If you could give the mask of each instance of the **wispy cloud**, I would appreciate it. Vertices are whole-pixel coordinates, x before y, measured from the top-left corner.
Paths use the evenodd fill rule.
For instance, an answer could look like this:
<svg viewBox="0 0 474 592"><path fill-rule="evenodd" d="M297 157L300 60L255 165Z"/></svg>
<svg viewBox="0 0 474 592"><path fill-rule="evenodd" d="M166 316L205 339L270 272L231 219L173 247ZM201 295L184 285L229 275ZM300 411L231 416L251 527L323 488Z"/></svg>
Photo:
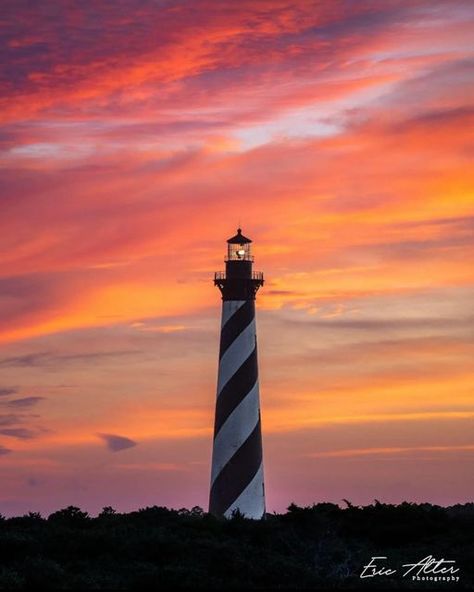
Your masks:
<svg viewBox="0 0 474 592"><path fill-rule="evenodd" d="M39 430L21 427L16 427L12 428L0 428L0 434L6 436L11 437L22 440L29 440L35 438L42 433L42 430Z"/></svg>
<svg viewBox="0 0 474 592"><path fill-rule="evenodd" d="M17 391L16 389L10 388L0 388L0 396L6 396L15 395Z"/></svg>
<svg viewBox="0 0 474 592"><path fill-rule="evenodd" d="M31 396L29 397L25 397L11 400L6 403L7 406L17 408L27 408L32 407L36 405L41 401L45 400L45 397L35 396Z"/></svg>
<svg viewBox="0 0 474 592"><path fill-rule="evenodd" d="M103 359L134 355L142 353L137 350L127 350L125 351L93 352L80 352L73 354L69 354L65 355L51 352L40 352L18 356L11 357L0 359L0 367L30 367L49 366L57 364L65 364L77 362L80 363L91 363L98 362ZM14 391L12 391L4 394L13 394Z"/></svg>
<svg viewBox="0 0 474 592"><path fill-rule="evenodd" d="M0 445L0 456L6 455L10 453L11 451L12 450Z"/></svg>
<svg viewBox="0 0 474 592"><path fill-rule="evenodd" d="M408 454L420 452L451 453L460 452L474 452L474 444L469 445L453 446L435 446L399 447L376 448L356 449L338 450L318 452L311 453L309 456L316 458L321 458L326 457L331 458L344 457L380 455L396 455L401 453Z"/></svg>

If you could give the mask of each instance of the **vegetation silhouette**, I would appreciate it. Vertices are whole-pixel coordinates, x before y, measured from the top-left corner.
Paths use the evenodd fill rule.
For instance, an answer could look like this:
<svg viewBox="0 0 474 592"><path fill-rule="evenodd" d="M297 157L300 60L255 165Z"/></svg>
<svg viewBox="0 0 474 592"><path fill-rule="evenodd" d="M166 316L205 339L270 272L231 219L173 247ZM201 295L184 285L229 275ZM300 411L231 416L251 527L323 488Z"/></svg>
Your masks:
<svg viewBox="0 0 474 592"><path fill-rule="evenodd" d="M73 506L54 512L47 519L36 513L10 518L0 517L0 589L128 589L132 588L295 589L405 588L440 589L455 587L465 589L474 587L474 503L445 508L428 504L403 503L399 505L387 505L375 500L373 505L358 507L347 501L345 509L330 503L320 503L304 508L291 503L285 514L267 514L262 521L250 520L238 512L229 520L218 519L199 508L174 510L155 506L124 514L106 506L96 518ZM413 581L408 577L402 578L403 563L415 563L430 555L438 559L455 559L460 579L457 583ZM395 575L360 579L362 570L372 556L387 556L386 565L398 570Z"/></svg>

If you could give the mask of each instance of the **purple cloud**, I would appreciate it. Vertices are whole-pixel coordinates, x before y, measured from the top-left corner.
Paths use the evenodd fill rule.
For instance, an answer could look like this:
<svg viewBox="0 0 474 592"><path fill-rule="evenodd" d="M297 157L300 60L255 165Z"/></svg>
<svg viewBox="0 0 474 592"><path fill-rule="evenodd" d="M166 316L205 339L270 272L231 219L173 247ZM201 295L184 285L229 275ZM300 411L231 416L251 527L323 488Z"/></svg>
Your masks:
<svg viewBox="0 0 474 592"><path fill-rule="evenodd" d="M136 446L138 443L126 437L118 435L101 433L97 436L104 441L108 449L112 452L116 452L130 448Z"/></svg>
<svg viewBox="0 0 474 592"><path fill-rule="evenodd" d="M7 396L16 394L16 389L10 388L0 388L0 397L3 396Z"/></svg>
<svg viewBox="0 0 474 592"><path fill-rule="evenodd" d="M24 440L35 438L39 432L26 428L17 427L19 428L6 428L0 430L0 434L3 435L19 439Z"/></svg>
<svg viewBox="0 0 474 592"><path fill-rule="evenodd" d="M11 407L20 408L30 407L35 405L46 398L43 397L35 396L26 397L9 401L7 405Z"/></svg>

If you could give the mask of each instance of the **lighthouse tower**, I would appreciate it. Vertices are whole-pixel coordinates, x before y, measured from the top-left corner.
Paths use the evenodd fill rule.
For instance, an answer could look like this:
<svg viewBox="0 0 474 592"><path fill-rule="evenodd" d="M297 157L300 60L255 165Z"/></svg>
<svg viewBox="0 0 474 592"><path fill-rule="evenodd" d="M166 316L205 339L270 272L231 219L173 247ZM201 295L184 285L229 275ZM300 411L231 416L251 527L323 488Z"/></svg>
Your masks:
<svg viewBox="0 0 474 592"><path fill-rule="evenodd" d="M217 516L231 517L233 511L238 510L248 518L261 519L265 512L265 505L259 391L255 315L255 303L256 291L264 284L263 273L252 271L253 259L250 246L252 241L244 236L239 228L236 235L227 240L228 246L225 272L216 272L214 282L222 293L222 313L217 394L215 416L209 512Z"/></svg>

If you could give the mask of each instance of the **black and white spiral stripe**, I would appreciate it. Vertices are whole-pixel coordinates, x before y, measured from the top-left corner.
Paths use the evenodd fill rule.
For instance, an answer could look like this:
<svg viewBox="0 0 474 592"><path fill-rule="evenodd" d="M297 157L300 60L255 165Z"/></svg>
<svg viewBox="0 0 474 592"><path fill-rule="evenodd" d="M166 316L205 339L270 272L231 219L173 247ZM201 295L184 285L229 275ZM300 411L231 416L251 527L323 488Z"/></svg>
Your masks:
<svg viewBox="0 0 474 592"><path fill-rule="evenodd" d="M228 300L223 302L221 337L213 449L210 501L210 513L229 517L236 508L250 518L261 518L265 511L261 428L254 300Z"/></svg>

